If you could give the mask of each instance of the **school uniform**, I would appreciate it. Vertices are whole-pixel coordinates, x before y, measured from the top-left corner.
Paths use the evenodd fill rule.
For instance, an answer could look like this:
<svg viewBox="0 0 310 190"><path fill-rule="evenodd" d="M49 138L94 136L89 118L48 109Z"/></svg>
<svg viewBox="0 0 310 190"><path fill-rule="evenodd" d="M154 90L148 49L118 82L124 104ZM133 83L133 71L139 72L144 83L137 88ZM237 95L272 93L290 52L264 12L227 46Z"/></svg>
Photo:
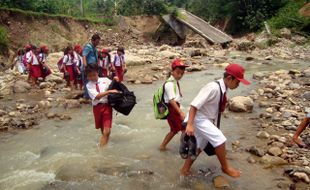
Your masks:
<svg viewBox="0 0 310 190"><path fill-rule="evenodd" d="M112 126L112 108L108 103L108 101L107 96L100 98L102 99L97 100L96 97L99 93L107 91L112 81L110 79L106 78L99 78L97 82L95 82L89 81L86 86L89 95L92 101L94 118L95 120L95 125L96 129L107 128L111 128Z"/></svg>
<svg viewBox="0 0 310 190"><path fill-rule="evenodd" d="M108 73L110 65L108 56L104 57L106 58L100 59L99 58L99 63L100 73L102 77L107 77L108 75Z"/></svg>
<svg viewBox="0 0 310 190"><path fill-rule="evenodd" d="M24 64L23 63L22 58L23 60L23 56L21 55L20 55L16 57L14 61L16 61L16 67L19 73L24 74L26 72L26 68Z"/></svg>
<svg viewBox="0 0 310 190"><path fill-rule="evenodd" d="M121 56L117 54L116 54L114 58L114 64L116 75L119 79L121 81L123 81L124 72L123 67L123 63L125 62L125 58L124 55L121 55Z"/></svg>
<svg viewBox="0 0 310 190"><path fill-rule="evenodd" d="M34 78L38 78L41 77L42 73L41 72L41 68L38 60L36 56L32 51L30 51L26 53L26 61L29 66L30 66L30 70L29 73L30 77Z"/></svg>
<svg viewBox="0 0 310 190"><path fill-rule="evenodd" d="M45 65L47 59L47 55L44 53L40 53L38 56L38 62L39 60L42 76L40 76L44 79L52 73L49 67L46 66L48 65Z"/></svg>
<svg viewBox="0 0 310 190"><path fill-rule="evenodd" d="M166 81L164 88L165 86L164 100L167 105L168 105L169 113L168 118L167 116L167 121L170 127L170 131L173 132L177 133L180 131L184 130L182 126L182 123L183 121L180 114L179 114L177 110L176 110L170 105L169 101L172 100L176 101L177 104L180 108L181 99L182 101L182 96L180 88L179 82L175 80L176 79L172 76Z"/></svg>
<svg viewBox="0 0 310 190"><path fill-rule="evenodd" d="M223 134L220 129L217 128L215 124L217 123L218 115L219 111L223 112L226 106L227 99L226 95L227 89L224 83L223 79L218 80L220 87L219 87L218 83L214 82L209 83L201 89L199 93L193 101L192 100L191 106L197 108L197 112L194 121L195 132L195 136L197 140L197 147L202 150L205 148L208 142L215 148L222 144L226 142L226 138ZM221 90L223 95L221 108L219 108L219 104L221 95Z"/></svg>
<svg viewBox="0 0 310 190"><path fill-rule="evenodd" d="M68 55L65 55L63 59L63 63L65 66L67 73L69 73L69 81L74 81L75 79L74 64L74 57L72 55L66 54ZM64 79L66 79L65 74L64 72Z"/></svg>
<svg viewBox="0 0 310 190"><path fill-rule="evenodd" d="M76 52L75 51L73 52L74 58L74 64L76 79L76 84L84 85L83 84L83 60L81 56ZM78 79L77 75L78 77L78 73L77 68L80 72L80 76Z"/></svg>

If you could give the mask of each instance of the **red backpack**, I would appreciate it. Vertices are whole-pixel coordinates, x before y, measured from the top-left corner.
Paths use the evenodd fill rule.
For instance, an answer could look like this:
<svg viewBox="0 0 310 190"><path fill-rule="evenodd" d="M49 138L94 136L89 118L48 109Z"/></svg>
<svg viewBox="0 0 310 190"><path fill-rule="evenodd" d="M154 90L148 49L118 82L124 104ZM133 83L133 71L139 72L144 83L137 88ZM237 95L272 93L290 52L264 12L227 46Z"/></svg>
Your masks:
<svg viewBox="0 0 310 190"><path fill-rule="evenodd" d="M58 61L57 65L60 72L64 72L64 66L63 61L64 57L63 57Z"/></svg>

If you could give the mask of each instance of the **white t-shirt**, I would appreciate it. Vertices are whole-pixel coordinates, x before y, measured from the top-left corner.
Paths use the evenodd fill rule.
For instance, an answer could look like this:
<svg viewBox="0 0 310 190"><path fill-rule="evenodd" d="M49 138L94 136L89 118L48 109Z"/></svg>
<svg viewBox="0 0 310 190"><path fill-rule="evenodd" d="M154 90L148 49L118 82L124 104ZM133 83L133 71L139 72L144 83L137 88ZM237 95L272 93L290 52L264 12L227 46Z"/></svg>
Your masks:
<svg viewBox="0 0 310 190"><path fill-rule="evenodd" d="M89 81L86 86L87 89L90 97L92 100L92 105L95 106L100 103L104 103L102 104L108 103L107 96L103 97L99 100L95 99L98 94L104 92L106 92L108 90L109 86L110 85L112 81L109 79L105 77L101 78L99 78L97 82L100 90L99 93L96 88L96 82Z"/></svg>
<svg viewBox="0 0 310 190"><path fill-rule="evenodd" d="M73 52L74 58L73 63L77 64L75 65L80 68L83 64L83 60L81 56L76 52L75 51Z"/></svg>
<svg viewBox="0 0 310 190"><path fill-rule="evenodd" d="M71 55L67 54L69 55L65 55L63 60L63 64L67 65L65 66L70 66L74 64L74 59Z"/></svg>
<svg viewBox="0 0 310 190"><path fill-rule="evenodd" d="M220 92L221 94L219 85L215 82L210 82L201 89L199 93L192 102L191 105L198 109L195 117L195 121L198 122L204 120L209 120L213 123L215 123L217 119L219 110ZM223 95L227 90L227 89L224 83L223 79L221 79L217 81L219 81Z"/></svg>
<svg viewBox="0 0 310 190"><path fill-rule="evenodd" d="M180 90L176 82L176 81L172 75L168 80L170 82L166 82L165 86L165 90L164 97L165 103L169 103L170 100L174 100L179 103L181 102L182 98L180 94Z"/></svg>
<svg viewBox="0 0 310 190"><path fill-rule="evenodd" d="M108 56L104 58L101 60L100 58L99 62L99 66L105 69L108 69L109 67L109 63L110 65Z"/></svg>
<svg viewBox="0 0 310 190"><path fill-rule="evenodd" d="M125 62L125 58L124 55L119 56L118 54L115 54L114 59L114 66L118 67L123 66L121 65Z"/></svg>
<svg viewBox="0 0 310 190"><path fill-rule="evenodd" d="M34 52L30 51L26 53L26 59L28 64L35 65L39 65L39 63L37 57L32 53Z"/></svg>
<svg viewBox="0 0 310 190"><path fill-rule="evenodd" d="M23 56L17 56L14 61L16 61L16 67L19 73L24 73L26 69L22 61Z"/></svg>

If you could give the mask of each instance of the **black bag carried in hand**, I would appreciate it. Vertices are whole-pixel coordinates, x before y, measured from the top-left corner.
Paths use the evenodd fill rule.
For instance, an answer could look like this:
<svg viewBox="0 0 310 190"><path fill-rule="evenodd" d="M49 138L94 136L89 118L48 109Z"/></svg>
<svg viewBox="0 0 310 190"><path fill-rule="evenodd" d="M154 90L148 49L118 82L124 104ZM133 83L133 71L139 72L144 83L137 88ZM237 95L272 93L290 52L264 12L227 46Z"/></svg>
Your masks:
<svg viewBox="0 0 310 190"><path fill-rule="evenodd" d="M217 121L217 128L220 128L221 116L221 107L223 99L223 93L221 89L220 83L217 81L215 82L219 85L220 91L220 96L219 107L219 111ZM208 142L206 147L205 147L204 151L208 156L212 156L215 155L215 149L212 145L212 144Z"/></svg>
<svg viewBox="0 0 310 190"><path fill-rule="evenodd" d="M117 90L121 93L117 93L109 94L108 97L108 102L116 111L121 113L127 116L127 114L128 116L136 104L136 97L134 94L134 92L129 91L127 87L122 83L117 82L113 80L109 87L109 90Z"/></svg>

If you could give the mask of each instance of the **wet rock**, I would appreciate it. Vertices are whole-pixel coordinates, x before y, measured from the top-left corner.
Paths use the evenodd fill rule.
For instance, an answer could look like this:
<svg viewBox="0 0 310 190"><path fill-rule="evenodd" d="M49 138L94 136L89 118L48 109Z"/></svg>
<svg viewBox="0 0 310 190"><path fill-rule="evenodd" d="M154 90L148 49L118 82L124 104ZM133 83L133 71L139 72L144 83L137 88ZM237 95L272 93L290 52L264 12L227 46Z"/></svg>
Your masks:
<svg viewBox="0 0 310 190"><path fill-rule="evenodd" d="M187 68L186 70L189 72L196 72L204 70L203 69L201 66L193 65L192 66Z"/></svg>
<svg viewBox="0 0 310 190"><path fill-rule="evenodd" d="M275 147L283 148L285 145L283 143L279 142L273 142L271 145Z"/></svg>
<svg viewBox="0 0 310 190"><path fill-rule="evenodd" d="M28 92L31 88L31 85L28 83L24 81L20 80L18 80L18 82L17 80L13 86L13 92L16 93L24 93Z"/></svg>
<svg viewBox="0 0 310 190"><path fill-rule="evenodd" d="M270 56L265 57L265 60L272 60L273 56L272 55L268 55Z"/></svg>
<svg viewBox="0 0 310 190"><path fill-rule="evenodd" d="M256 162L256 160L251 156L247 158L247 162L251 164L257 163Z"/></svg>
<svg viewBox="0 0 310 190"><path fill-rule="evenodd" d="M81 106L80 102L78 101L80 100L69 99L71 100L66 100L64 103L64 107L65 109L69 109L80 108Z"/></svg>
<svg viewBox="0 0 310 190"><path fill-rule="evenodd" d="M238 96L231 99L230 98L229 105L229 110L235 112L251 112L253 110L254 104L253 100L250 97Z"/></svg>
<svg viewBox="0 0 310 190"><path fill-rule="evenodd" d="M7 112L3 110L0 110L0 117L1 117L7 114Z"/></svg>
<svg viewBox="0 0 310 190"><path fill-rule="evenodd" d="M46 114L46 116L48 119L52 119L58 116L57 115L57 114L53 112L50 112Z"/></svg>
<svg viewBox="0 0 310 190"><path fill-rule="evenodd" d="M265 131L261 131L257 133L256 137L262 139L268 139L270 136L270 134Z"/></svg>
<svg viewBox="0 0 310 190"><path fill-rule="evenodd" d="M266 164L272 166L276 166L283 165L287 164L287 161L279 157L275 156L266 155L262 157L260 161L261 163Z"/></svg>
<svg viewBox="0 0 310 190"><path fill-rule="evenodd" d="M60 84L64 83L64 79L61 77L54 75L49 75L46 80L48 82L53 83Z"/></svg>
<svg viewBox="0 0 310 190"><path fill-rule="evenodd" d="M67 115L63 114L65 115L60 115L59 118L61 120L71 120L72 119L71 116Z"/></svg>
<svg viewBox="0 0 310 190"><path fill-rule="evenodd" d="M305 92L302 96L302 98L308 100L306 101L310 101L310 92Z"/></svg>
<svg viewBox="0 0 310 190"><path fill-rule="evenodd" d="M264 107L268 107L270 104L271 103L267 102L262 101L258 103L259 105L259 107L264 108Z"/></svg>
<svg viewBox="0 0 310 190"><path fill-rule="evenodd" d="M49 88L53 86L52 85L50 82L41 82L39 86L41 89Z"/></svg>
<svg viewBox="0 0 310 190"><path fill-rule="evenodd" d="M254 155L259 157L263 157L265 155L265 151L255 146L253 146L248 149L246 150L249 152Z"/></svg>
<svg viewBox="0 0 310 190"><path fill-rule="evenodd" d="M253 79L260 80L265 79L263 78L267 75L265 73L261 72L255 72L253 75Z"/></svg>
<svg viewBox="0 0 310 190"><path fill-rule="evenodd" d="M293 177L295 181L302 181L309 184L310 182L309 176L305 173L303 172L295 172L292 176L291 174L292 179Z"/></svg>
<svg viewBox="0 0 310 190"><path fill-rule="evenodd" d="M229 182L225 177L221 176L218 176L213 178L213 183L215 188L222 188L227 189L225 188L230 188L230 186Z"/></svg>
<svg viewBox="0 0 310 190"><path fill-rule="evenodd" d="M52 107L50 102L49 101L45 101L43 100L39 102L38 105L40 108L44 109L51 108Z"/></svg>
<svg viewBox="0 0 310 190"><path fill-rule="evenodd" d="M100 178L98 173L97 173L90 167L86 167L88 166L84 164L86 163L75 163L74 162L63 165L57 173L55 178L62 181L71 182L82 182L86 180L89 181L93 181L96 179Z"/></svg>
<svg viewBox="0 0 310 190"><path fill-rule="evenodd" d="M52 92L47 90L45 91L44 92L44 96L46 97L50 97L52 93L50 93Z"/></svg>
<svg viewBox="0 0 310 190"><path fill-rule="evenodd" d="M71 92L65 95L65 98L68 99L78 99L83 97L84 95L84 91L73 91L75 92Z"/></svg>
<svg viewBox="0 0 310 190"><path fill-rule="evenodd" d="M255 49L255 46L253 42L247 40L243 40L241 41L237 44L237 48L236 49L240 51L250 51Z"/></svg>
<svg viewBox="0 0 310 190"><path fill-rule="evenodd" d="M268 149L268 153L273 156L280 156L282 154L282 150L278 147L270 147L272 148Z"/></svg>

